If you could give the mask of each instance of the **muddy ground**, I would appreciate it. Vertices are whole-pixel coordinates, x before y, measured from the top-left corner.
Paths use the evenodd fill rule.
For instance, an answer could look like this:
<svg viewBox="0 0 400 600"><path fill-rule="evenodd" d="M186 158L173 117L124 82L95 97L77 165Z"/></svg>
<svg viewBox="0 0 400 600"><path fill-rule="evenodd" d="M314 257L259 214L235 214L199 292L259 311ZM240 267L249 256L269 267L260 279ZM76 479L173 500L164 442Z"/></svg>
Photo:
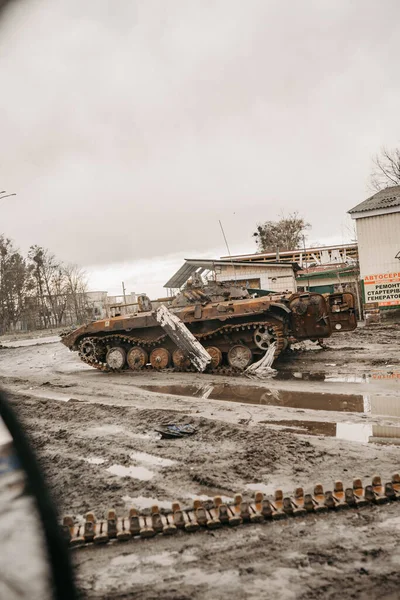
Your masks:
<svg viewBox="0 0 400 600"><path fill-rule="evenodd" d="M90 369L58 342L47 338L0 350L0 381L8 392L30 435L62 515L68 512L78 518L90 509L100 516L111 506L124 515L132 505L145 509L156 499L162 508L167 508L174 499L189 507L196 497L204 498L218 494L230 499L237 491L250 498L256 489L269 493L279 487L288 493L301 484L309 491L318 481L331 490L333 481L340 478L348 485L356 475L368 483L376 472L386 481L400 466L400 325L392 324L335 336L324 351L310 344L279 359L277 378L259 383L245 378L162 372L107 374ZM79 585L86 598L168 598L173 600L195 598L321 598L397 598L400 581L400 504L393 505L209 532L179 535L72 551ZM155 429L169 422L194 424L197 428L195 436L174 440L161 440Z"/></svg>

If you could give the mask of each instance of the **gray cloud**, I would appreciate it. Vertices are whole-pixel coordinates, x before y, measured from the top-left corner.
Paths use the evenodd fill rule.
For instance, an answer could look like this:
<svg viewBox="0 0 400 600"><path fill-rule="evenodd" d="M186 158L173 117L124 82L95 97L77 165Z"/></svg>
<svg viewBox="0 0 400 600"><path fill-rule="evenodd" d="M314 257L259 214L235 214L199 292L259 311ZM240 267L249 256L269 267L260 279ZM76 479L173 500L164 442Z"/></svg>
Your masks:
<svg viewBox="0 0 400 600"><path fill-rule="evenodd" d="M398 1L336 0L271 1L213 0L150 0L115 2L100 0L28 0L9 6L0 25L1 130L0 177L2 188L17 192L17 198L1 205L2 230L24 248L36 242L51 248L60 257L86 266L156 258L165 255L203 253L222 244L218 218L223 220L233 252L253 249L251 234L256 222L278 217L281 211L299 210L313 225L312 240L343 235L346 210L366 197L371 156L384 144L397 144L399 83L397 64L400 51L400 11Z"/></svg>

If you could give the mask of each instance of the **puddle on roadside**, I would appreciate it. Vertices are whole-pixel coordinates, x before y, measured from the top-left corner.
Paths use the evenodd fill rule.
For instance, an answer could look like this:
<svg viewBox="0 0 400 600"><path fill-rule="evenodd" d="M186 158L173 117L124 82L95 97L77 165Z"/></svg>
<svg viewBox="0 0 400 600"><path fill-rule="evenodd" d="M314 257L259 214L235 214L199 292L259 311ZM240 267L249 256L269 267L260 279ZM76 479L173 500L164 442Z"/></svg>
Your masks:
<svg viewBox="0 0 400 600"><path fill-rule="evenodd" d="M296 420L264 420L259 423L279 426L280 430L291 433L301 433L309 435L322 436L326 436L331 437L336 435L336 423L318 421Z"/></svg>
<svg viewBox="0 0 400 600"><path fill-rule="evenodd" d="M122 497L122 499L125 503L127 507L134 507L141 510L151 509L152 506L156 505L161 509L170 511L174 500L163 500L161 501L152 497L139 496L133 497L127 495ZM219 490L215 489L201 488L199 493L188 493L184 491L178 496L188 499L184 506L189 506L193 501L197 499L202 501L206 501L212 499L216 496L220 496L223 502L233 502L233 496L228 496Z"/></svg>
<svg viewBox="0 0 400 600"><path fill-rule="evenodd" d="M170 459L164 458L143 452L134 452L129 455L131 459L139 462L143 462L157 467L172 466L177 462Z"/></svg>
<svg viewBox="0 0 400 600"><path fill-rule="evenodd" d="M221 400L251 404L287 407L303 409L349 412L364 412L364 399L362 394L339 394L309 391L285 390L255 386L249 386L229 384L218 384L214 385L209 383L205 385L182 385L178 384L166 385L144 385L140 388L152 392L205 399Z"/></svg>
<svg viewBox="0 0 400 600"><path fill-rule="evenodd" d="M307 410L316 410L360 413L368 415L400 417L400 395L371 393L365 394L338 394L309 391L283 390L258 386L250 386L231 384L212 384L208 383L204 385L147 385L142 387L148 391L181 396L187 396L205 400L209 399L230 401L250 404L283 407ZM364 423L350 423L287 419L261 421L268 425L275 425L284 431L295 434L311 435L333 437L344 440L389 445L400 445L400 426L386 426ZM207 490L206 494L213 493Z"/></svg>
<svg viewBox="0 0 400 600"><path fill-rule="evenodd" d="M277 489L277 485L275 484L271 484L255 483L253 484L248 484L244 487L248 490L255 492L261 492L268 496L273 496L276 489Z"/></svg>
<svg viewBox="0 0 400 600"><path fill-rule="evenodd" d="M134 507L140 510L151 509L152 506L157 505L160 509L171 510L172 500L168 501L161 501L155 498L140 496L135 497L127 496L123 496L122 499L125 503L127 507Z"/></svg>
<svg viewBox="0 0 400 600"><path fill-rule="evenodd" d="M298 379L314 381L324 381L326 377L325 372L312 372L298 371L278 370L273 379L286 381L289 380L298 380Z"/></svg>
<svg viewBox="0 0 400 600"><path fill-rule="evenodd" d="M185 494L187 498L191 499L192 500L199 500L204 501L211 500L216 496L218 496L223 500L221 501L225 503L234 501L233 500L233 496L226 496L222 494L216 494L210 492L203 494Z"/></svg>
<svg viewBox="0 0 400 600"><path fill-rule="evenodd" d="M106 469L109 473L122 477L131 477L143 481L151 480L156 473L143 465L132 465L126 466L118 464L114 464ZM160 457L143 452L133 452L128 456L134 461L151 465L157 468L175 465L176 461Z"/></svg>
<svg viewBox="0 0 400 600"><path fill-rule="evenodd" d="M290 420L267 420L260 423L279 426L279 430L289 433L321 436L334 437L339 440L343 440L367 443L376 443L382 445L400 445L400 427L394 426L384 426L366 423L349 423L343 422L335 423L318 421Z"/></svg>
<svg viewBox="0 0 400 600"><path fill-rule="evenodd" d="M338 374L326 373L323 371L310 372L312 371L302 371L280 370L275 374L274 379L280 381L300 380L309 381L323 381L331 383L354 383L361 384L370 383L376 380L396 380L400 381L400 372L396 371L374 371L357 375L349 373L345 374ZM387 370L393 365L387 365Z"/></svg>
<svg viewBox="0 0 400 600"><path fill-rule="evenodd" d="M98 457L88 457L90 458L86 458L82 459L84 460L88 463L94 465L100 465L105 463L106 462L105 459Z"/></svg>
<svg viewBox="0 0 400 600"><path fill-rule="evenodd" d="M151 480L154 476L154 472L142 466L131 466L133 465L127 467L122 465L117 464L113 464L105 470L114 475L121 477L129 477L143 481L147 481Z"/></svg>

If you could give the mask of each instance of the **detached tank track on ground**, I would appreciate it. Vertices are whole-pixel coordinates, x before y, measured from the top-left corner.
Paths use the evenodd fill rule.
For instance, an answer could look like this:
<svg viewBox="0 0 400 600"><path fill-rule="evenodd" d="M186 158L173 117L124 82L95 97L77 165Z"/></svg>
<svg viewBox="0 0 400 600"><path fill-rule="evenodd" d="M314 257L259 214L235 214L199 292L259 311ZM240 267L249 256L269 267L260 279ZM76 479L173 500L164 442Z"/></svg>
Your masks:
<svg viewBox="0 0 400 600"><path fill-rule="evenodd" d="M276 322L269 321L264 319L264 320L239 325L231 323L225 324L211 332L200 334L194 334L199 341L215 339L225 333L231 333L243 330L255 329L261 326L268 326L272 328L276 336L276 343L275 360L285 347L284 327ZM128 343L132 346L139 346L150 352L152 346L155 347L159 345L161 341L167 338L167 334L163 334L156 339L151 341L122 333L116 333L101 337L93 336L83 337L82 342L90 340L95 344L100 341L103 345L121 343ZM79 350L79 356L81 360L90 366L105 372L112 372L113 370L104 362L97 359L92 360L91 358L86 356ZM207 373L228 375L239 374L244 371L226 365L211 369L207 369ZM182 370L175 367L171 367L164 370L175 371L197 372L193 366Z"/></svg>
<svg viewBox="0 0 400 600"><path fill-rule="evenodd" d="M63 534L71 547L83 546L89 544L103 544L113 540L124 541L134 538L149 538L159 534L170 535L181 531L190 533L202 529L216 529L222 526L237 526L248 523L259 523L299 516L304 517L309 514L318 514L350 509L356 509L370 505L378 505L400 500L400 474L394 474L391 481L383 485L379 476L374 477L371 484L363 487L360 479L354 479L352 487L345 489L341 481L335 482L333 491L324 491L322 485L316 484L312 494L304 494L303 488L297 488L292 496L284 496L281 490L277 490L272 500L266 499L260 491L256 493L253 501L244 501L241 495L236 495L233 503L224 504L219 496L206 501L195 500L193 508L181 509L179 503L174 502L171 507L171 511L160 511L156 504L149 511L138 512L133 506L126 517L118 518L114 509L109 511L105 520L97 520L93 512L87 513L83 524L76 524L70 516L64 517L62 525Z"/></svg>

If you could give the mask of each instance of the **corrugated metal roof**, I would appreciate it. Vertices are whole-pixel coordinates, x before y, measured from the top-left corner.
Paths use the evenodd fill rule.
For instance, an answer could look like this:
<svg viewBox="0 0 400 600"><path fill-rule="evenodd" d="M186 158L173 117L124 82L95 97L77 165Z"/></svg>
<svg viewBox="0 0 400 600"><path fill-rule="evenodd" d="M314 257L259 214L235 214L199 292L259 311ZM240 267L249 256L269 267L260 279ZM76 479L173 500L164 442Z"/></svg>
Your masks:
<svg viewBox="0 0 400 600"><path fill-rule="evenodd" d="M378 192L348 211L350 214L368 211L395 207L396 206L400 206L400 185L386 188Z"/></svg>
<svg viewBox="0 0 400 600"><path fill-rule="evenodd" d="M185 259L185 262L163 287L168 288L177 289L184 285L189 278L192 277L195 272L201 274L205 271L210 271L214 270L216 266L222 266L226 267L230 265L236 266L255 267L263 269L268 269L276 267L293 269L292 263L253 263L234 261L229 262L221 260L207 260L203 259L199 260L189 259Z"/></svg>
<svg viewBox="0 0 400 600"><path fill-rule="evenodd" d="M315 273L328 271L341 270L349 268L353 268L353 267L346 263L330 263L332 264L311 266L305 269L303 267L303 271L305 270L309 273ZM299 272L299 276L303 274L303 272Z"/></svg>
<svg viewBox="0 0 400 600"><path fill-rule="evenodd" d="M293 255L294 254L301 254L314 252L347 249L345 250L353 249L357 249L357 243L349 243L347 244L338 244L332 245L311 247L288 250L283 250L279 252L280 258ZM268 252L266 253L256 253L227 256L222 256L221 259L225 262L232 260L246 260L255 258L261 262L263 258L276 258L276 252Z"/></svg>

